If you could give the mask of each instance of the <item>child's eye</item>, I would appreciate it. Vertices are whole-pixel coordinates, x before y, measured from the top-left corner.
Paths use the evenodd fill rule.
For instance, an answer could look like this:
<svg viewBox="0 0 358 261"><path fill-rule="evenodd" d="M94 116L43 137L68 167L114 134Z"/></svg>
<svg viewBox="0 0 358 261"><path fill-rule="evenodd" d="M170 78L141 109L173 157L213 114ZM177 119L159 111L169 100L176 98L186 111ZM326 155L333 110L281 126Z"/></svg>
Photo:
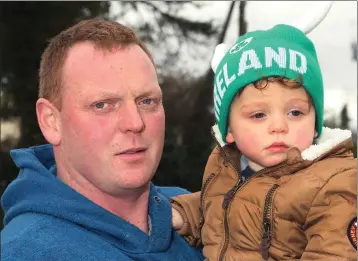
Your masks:
<svg viewBox="0 0 358 261"><path fill-rule="evenodd" d="M252 116L250 117L253 118L259 119L265 117L265 114L263 113L256 113Z"/></svg>
<svg viewBox="0 0 358 261"><path fill-rule="evenodd" d="M298 110L294 110L288 113L292 115L293 116L297 116L295 117L302 115L300 114L304 114L300 111Z"/></svg>

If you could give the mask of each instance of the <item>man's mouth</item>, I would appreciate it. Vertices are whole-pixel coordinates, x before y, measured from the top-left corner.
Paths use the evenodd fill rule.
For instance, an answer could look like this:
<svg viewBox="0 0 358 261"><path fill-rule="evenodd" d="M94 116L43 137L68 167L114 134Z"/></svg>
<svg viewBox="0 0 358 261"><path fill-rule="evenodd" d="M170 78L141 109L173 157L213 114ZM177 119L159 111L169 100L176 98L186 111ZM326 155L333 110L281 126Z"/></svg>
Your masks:
<svg viewBox="0 0 358 261"><path fill-rule="evenodd" d="M137 147L139 148L130 148L123 151L119 153L119 155L134 154L138 153L142 153L142 152L146 151L146 148L142 147Z"/></svg>

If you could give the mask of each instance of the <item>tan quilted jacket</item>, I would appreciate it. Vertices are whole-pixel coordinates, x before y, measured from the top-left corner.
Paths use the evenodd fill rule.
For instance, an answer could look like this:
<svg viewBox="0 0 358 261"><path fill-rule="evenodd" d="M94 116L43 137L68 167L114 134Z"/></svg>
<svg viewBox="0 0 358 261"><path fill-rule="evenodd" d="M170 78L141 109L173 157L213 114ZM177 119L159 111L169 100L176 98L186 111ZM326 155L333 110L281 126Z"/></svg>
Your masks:
<svg viewBox="0 0 358 261"><path fill-rule="evenodd" d="M232 145L217 146L210 155L204 174L201 192L179 196L172 199L172 206L183 215L185 223L180 232L192 245L203 246L203 252L207 260L259 261L264 260L298 260L305 261L318 260L325 261L329 260L340 261L356 260L356 251L349 238L349 224L357 214L356 159L353 158L351 132L335 129L324 128L317 145L313 145L302 153L296 148L289 149L287 160L277 166L264 169L256 173L244 182L241 181L240 166L240 154Z"/></svg>

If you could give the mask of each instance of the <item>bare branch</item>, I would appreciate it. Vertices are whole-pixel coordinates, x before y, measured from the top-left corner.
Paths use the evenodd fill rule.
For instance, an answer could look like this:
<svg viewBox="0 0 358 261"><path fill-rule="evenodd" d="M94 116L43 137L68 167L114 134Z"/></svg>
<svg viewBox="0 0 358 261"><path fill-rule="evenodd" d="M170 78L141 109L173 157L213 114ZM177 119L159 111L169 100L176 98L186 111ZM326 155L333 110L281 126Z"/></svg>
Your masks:
<svg viewBox="0 0 358 261"><path fill-rule="evenodd" d="M153 4L153 2L149 1L143 1L139 3L142 3L146 5L151 8L154 12L159 12L163 19L163 21L174 24L178 26L178 28L182 30L184 35L186 34L186 30L189 30L193 32L206 34L207 35L212 35L216 33L216 31L213 27L212 25L213 21L211 20L204 22L193 21L167 13L161 10L157 5Z"/></svg>

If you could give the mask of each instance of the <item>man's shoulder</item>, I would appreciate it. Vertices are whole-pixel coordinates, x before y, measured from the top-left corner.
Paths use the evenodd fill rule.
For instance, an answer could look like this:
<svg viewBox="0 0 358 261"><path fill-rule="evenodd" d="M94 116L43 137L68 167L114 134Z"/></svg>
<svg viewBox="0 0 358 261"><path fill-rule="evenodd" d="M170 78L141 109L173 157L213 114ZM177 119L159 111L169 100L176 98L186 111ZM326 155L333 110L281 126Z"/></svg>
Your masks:
<svg viewBox="0 0 358 261"><path fill-rule="evenodd" d="M51 228L51 221L44 216L29 213L25 213L13 219L5 226L1 232L1 260L33 260L37 259L41 260L41 254L46 252L46 248L55 245L54 237L51 237L55 228Z"/></svg>
<svg viewBox="0 0 358 261"><path fill-rule="evenodd" d="M7 224L1 232L1 261L34 260L38 261L47 260L59 260L63 261L68 260L110 260L113 256L113 246L105 240L101 240L96 233L89 231L85 228L65 220L47 215L32 215L24 214L17 217ZM116 254L118 256L122 254L117 251ZM123 260L126 260L123 252ZM27 218L28 222L24 222Z"/></svg>
<svg viewBox="0 0 358 261"><path fill-rule="evenodd" d="M188 194L191 193L191 192L183 188L178 187L160 186L155 186L158 192L159 193L168 198L171 198L180 195L184 194Z"/></svg>

